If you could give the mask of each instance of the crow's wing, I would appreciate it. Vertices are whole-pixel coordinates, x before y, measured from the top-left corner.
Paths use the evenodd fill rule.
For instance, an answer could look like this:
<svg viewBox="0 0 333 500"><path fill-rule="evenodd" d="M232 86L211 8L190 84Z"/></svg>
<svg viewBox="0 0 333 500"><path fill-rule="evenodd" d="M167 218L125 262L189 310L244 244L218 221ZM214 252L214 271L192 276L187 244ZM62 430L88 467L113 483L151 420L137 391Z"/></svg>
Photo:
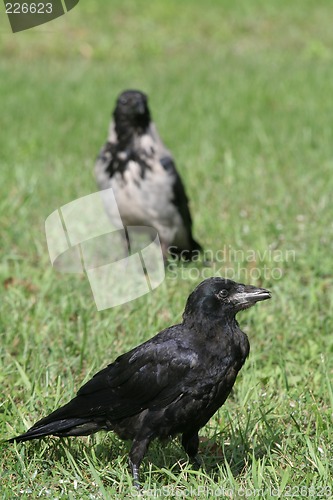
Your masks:
<svg viewBox="0 0 333 500"><path fill-rule="evenodd" d="M170 156L164 156L159 160L164 169L174 177L173 192L173 199L172 201L176 207L177 207L185 225L189 231L191 231L192 225L192 220L188 205L189 201L185 191L185 189L181 179L177 171L173 158Z"/></svg>
<svg viewBox="0 0 333 500"><path fill-rule="evenodd" d="M178 339L170 338L163 340L158 336L152 340L119 357L115 362L97 374L79 390L76 400L85 401L89 415L95 411L107 414L111 420L116 420L131 416L140 412L145 409L156 409L163 408L182 394L192 367L198 362L197 355L191 350L185 347ZM181 329L185 327L178 325L172 328Z"/></svg>
<svg viewBox="0 0 333 500"><path fill-rule="evenodd" d="M160 162L165 170L173 177L173 196L172 203L177 207L178 211L181 216L189 238L191 246L188 250L202 250L201 245L197 241L193 239L192 232L192 220L190 211L189 206L189 201L185 191L185 188L181 178L178 173L172 156L164 156L160 158Z"/></svg>
<svg viewBox="0 0 333 500"><path fill-rule="evenodd" d="M157 409L162 408L182 395L186 388L194 384L188 382L191 377L191 368L198 363L198 356L193 350L189 349L181 339L187 335L183 325L176 325L163 331L152 339L117 358L115 362L99 372L78 391L77 396L68 403L37 422L31 429L38 429L53 422L62 421L65 428L67 420L80 424L88 420L99 422L107 420L115 421L135 415L145 409Z"/></svg>

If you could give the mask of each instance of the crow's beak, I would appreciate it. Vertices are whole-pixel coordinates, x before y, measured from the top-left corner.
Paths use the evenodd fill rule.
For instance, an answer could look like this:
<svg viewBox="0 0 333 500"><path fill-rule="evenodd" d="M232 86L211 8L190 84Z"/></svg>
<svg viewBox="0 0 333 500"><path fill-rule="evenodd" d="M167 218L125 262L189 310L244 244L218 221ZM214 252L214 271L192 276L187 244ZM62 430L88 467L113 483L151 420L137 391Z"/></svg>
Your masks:
<svg viewBox="0 0 333 500"><path fill-rule="evenodd" d="M242 287L239 291L233 294L232 301L234 303L238 310L246 309L254 305L256 302L266 300L271 298L271 293L266 289L262 288L258 288L250 285L247 285Z"/></svg>
<svg viewBox="0 0 333 500"><path fill-rule="evenodd" d="M146 109L145 106L144 102L140 101L136 103L136 110L137 114L144 114Z"/></svg>

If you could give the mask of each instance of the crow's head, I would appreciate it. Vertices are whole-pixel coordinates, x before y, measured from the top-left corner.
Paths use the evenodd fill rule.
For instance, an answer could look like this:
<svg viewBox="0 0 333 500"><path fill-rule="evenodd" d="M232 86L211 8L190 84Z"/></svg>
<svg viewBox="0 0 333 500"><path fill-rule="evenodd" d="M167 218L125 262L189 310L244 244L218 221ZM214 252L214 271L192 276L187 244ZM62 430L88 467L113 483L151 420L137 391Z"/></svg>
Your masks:
<svg viewBox="0 0 333 500"><path fill-rule="evenodd" d="M129 126L136 128L146 128L150 122L150 112L148 107L147 96L139 90L126 90L120 94L117 100L115 109L113 113L116 125L118 124L125 123Z"/></svg>
<svg viewBox="0 0 333 500"><path fill-rule="evenodd" d="M193 315L197 315L217 317L233 317L240 311L255 305L256 302L268 299L272 296L269 291L263 288L259 288L249 285L240 284L228 279L215 277L207 279L200 283L190 295L185 308L184 319Z"/></svg>

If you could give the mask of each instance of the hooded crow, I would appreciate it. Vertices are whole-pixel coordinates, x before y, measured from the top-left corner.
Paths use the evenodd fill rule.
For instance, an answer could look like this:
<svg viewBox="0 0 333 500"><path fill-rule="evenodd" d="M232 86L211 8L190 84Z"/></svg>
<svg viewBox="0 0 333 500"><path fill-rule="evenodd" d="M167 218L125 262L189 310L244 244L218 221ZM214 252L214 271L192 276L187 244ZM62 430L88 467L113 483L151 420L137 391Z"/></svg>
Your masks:
<svg viewBox="0 0 333 500"><path fill-rule="evenodd" d="M174 159L170 152L164 145L152 120L146 95L138 90L126 90L118 97L109 129L109 135L106 143L101 150L95 165L95 174L98 186L101 190L112 188L117 204L115 208L112 201L104 200L107 212L112 221L117 220L118 210L124 226L149 226L155 228L159 235L164 258L181 256L188 261L201 251L201 245L192 237L192 221L187 198L182 181L176 169Z"/></svg>
<svg viewBox="0 0 333 500"><path fill-rule="evenodd" d="M123 439L132 439L129 459L135 485L139 484L139 467L150 443L155 438L165 438L178 434L182 434L182 444L190 459L195 460L199 444L198 432L224 403L233 387L237 375L249 353L249 342L247 336L240 328L235 318L237 313L271 297L270 292L266 289L240 284L230 280L214 277L205 280L195 288L188 298L181 323L165 329L149 340L117 358L114 362L98 373L79 390L76 397L65 405L39 421L28 431L10 440L20 442L52 435L61 437L89 435L100 430L113 430Z"/></svg>

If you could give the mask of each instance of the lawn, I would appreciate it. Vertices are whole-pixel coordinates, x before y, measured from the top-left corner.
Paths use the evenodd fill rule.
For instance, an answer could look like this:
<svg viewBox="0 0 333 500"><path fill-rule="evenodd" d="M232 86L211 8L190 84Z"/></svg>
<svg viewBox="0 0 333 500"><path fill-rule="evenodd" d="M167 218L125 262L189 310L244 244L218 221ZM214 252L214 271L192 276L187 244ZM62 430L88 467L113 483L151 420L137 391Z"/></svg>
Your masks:
<svg viewBox="0 0 333 500"><path fill-rule="evenodd" d="M181 498L333 498L333 275L332 264L333 236L333 137L332 128L333 62L332 6L325 0L279 0L200 1L84 0L64 17L31 30L11 35L2 9L0 18L1 180L0 215L1 232L0 299L0 378L2 389L0 436L2 440L22 432L40 418L74 396L76 389L118 355L180 320L188 293L206 276L218 274L270 289L273 298L237 316L241 326L249 336L252 351L236 382L232 395L201 432L202 469L196 471L190 466L177 438L166 444L152 443L142 466L141 481L147 497ZM153 292L127 304L98 312L85 276L58 273L50 265L43 222L56 208L96 190L93 172L94 159L106 137L109 117L117 95L126 88L138 88L149 94L151 111L166 145L173 151L191 201L195 236L216 259L210 268L195 264L168 269L164 283ZM134 496L126 459L129 446L112 434L101 433L89 438L48 439L17 445L1 442L0 491L2 498L67 498L71 499L122 498Z"/></svg>

